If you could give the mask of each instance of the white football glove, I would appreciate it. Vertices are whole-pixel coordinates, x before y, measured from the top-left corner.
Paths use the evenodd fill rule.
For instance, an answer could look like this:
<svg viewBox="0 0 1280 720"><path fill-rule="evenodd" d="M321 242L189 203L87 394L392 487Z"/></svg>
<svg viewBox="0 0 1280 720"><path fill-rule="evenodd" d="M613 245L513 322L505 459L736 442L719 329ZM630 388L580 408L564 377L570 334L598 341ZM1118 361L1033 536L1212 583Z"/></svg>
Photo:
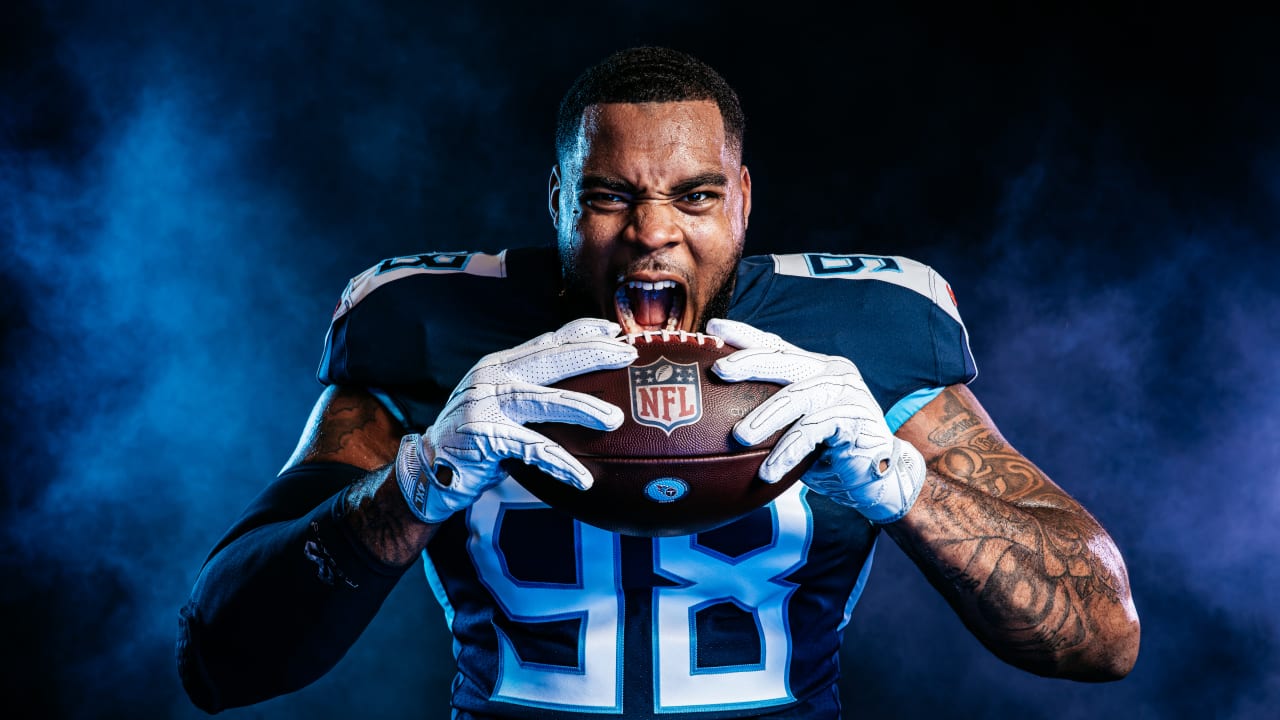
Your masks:
<svg viewBox="0 0 1280 720"><path fill-rule="evenodd" d="M736 424L733 433L740 442L752 446L794 422L763 463L758 475L767 482L777 482L822 443L828 448L801 478L806 485L839 503L854 508L874 523L890 523L903 517L914 503L925 479L925 462L917 449L892 434L881 410L854 364L846 358L805 351L772 334L743 323L722 319L709 320L706 331L741 349L717 361L712 369L726 381L767 381L787 384Z"/></svg>
<svg viewBox="0 0 1280 720"><path fill-rule="evenodd" d="M636 348L617 338L621 326L601 319L580 319L510 349L486 355L461 379L433 425L422 434L403 437L396 463L397 480L413 513L426 523L440 523L455 512L471 505L479 494L503 480L507 474L498 464L505 459L518 459L566 483L585 490L594 482L589 472L561 446L522 425L529 422L567 422L605 430L616 429L625 419L620 408L590 395L545 387L564 378L596 370L622 368L636 360Z"/></svg>

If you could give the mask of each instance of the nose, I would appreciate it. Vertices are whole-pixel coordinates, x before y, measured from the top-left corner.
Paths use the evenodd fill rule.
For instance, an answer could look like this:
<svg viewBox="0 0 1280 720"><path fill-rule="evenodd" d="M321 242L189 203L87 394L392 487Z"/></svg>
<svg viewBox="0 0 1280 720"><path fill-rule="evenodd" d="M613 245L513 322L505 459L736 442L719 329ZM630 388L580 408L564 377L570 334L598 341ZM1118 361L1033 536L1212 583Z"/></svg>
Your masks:
<svg viewBox="0 0 1280 720"><path fill-rule="evenodd" d="M662 202L638 202L633 207L626 235L631 240L647 249L654 250L678 244L683 239L683 232L677 220L677 210L668 203Z"/></svg>

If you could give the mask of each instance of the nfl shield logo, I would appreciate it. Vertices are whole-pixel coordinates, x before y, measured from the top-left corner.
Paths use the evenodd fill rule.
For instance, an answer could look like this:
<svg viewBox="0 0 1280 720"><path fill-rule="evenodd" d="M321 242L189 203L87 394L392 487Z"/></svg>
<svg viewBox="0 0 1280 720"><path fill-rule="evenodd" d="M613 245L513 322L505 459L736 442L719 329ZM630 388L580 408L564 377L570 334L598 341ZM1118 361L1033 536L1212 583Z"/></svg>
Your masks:
<svg viewBox="0 0 1280 720"><path fill-rule="evenodd" d="M632 417L637 423L659 428L669 435L674 428L697 422L702 415L701 389L698 364L694 362L686 364L676 363L661 357L654 362L643 366L628 368L631 392Z"/></svg>

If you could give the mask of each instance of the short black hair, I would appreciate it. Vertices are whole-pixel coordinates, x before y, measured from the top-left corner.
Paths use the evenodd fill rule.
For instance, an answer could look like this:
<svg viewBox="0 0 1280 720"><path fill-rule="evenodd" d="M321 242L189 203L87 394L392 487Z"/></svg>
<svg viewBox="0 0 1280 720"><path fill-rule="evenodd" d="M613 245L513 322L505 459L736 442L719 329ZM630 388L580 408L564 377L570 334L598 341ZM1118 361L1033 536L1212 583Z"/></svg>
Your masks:
<svg viewBox="0 0 1280 720"><path fill-rule="evenodd" d="M640 46L618 51L582 72L562 98L558 112L555 138L557 157L562 159L575 143L584 111L591 105L606 103L672 102L710 99L716 103L722 116L727 139L740 155L743 147L745 119L737 94L722 76L706 63L686 53L665 47Z"/></svg>

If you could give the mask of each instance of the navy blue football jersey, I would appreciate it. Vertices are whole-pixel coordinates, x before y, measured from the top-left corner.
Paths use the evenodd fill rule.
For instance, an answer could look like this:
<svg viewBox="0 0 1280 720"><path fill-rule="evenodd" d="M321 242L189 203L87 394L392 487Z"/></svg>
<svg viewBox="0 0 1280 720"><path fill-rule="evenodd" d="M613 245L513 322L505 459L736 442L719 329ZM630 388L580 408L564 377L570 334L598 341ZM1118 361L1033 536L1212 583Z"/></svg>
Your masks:
<svg viewBox="0 0 1280 720"><path fill-rule="evenodd" d="M595 718L609 714L664 718L835 717L840 637L867 578L878 530L857 513L797 484L771 503L725 526L687 537L645 538L617 535L580 522L545 505L509 478L443 524L424 554L427 577L452 629L457 666L453 702L465 716ZM455 384L479 358L559 327L579 314L562 297L555 248L522 248L496 252L436 252L385 260L351 280L335 312L318 374L322 382L366 387L411 431L429 426ZM977 375L964 326L947 283L930 267L904 257L809 253L742 258L728 317L780 335L803 349L848 357L857 365L894 430L947 385L969 382Z"/></svg>

